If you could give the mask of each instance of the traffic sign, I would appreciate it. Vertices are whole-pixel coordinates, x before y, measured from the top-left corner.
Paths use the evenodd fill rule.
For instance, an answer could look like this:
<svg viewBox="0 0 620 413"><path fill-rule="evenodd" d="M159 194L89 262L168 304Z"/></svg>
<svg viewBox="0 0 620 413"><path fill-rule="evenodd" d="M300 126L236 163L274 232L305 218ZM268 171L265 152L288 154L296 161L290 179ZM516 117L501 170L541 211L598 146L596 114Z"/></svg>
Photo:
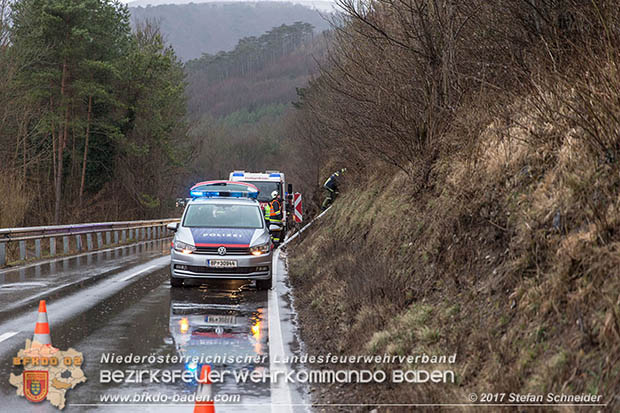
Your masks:
<svg viewBox="0 0 620 413"><path fill-rule="evenodd" d="M300 223L303 221L302 212L302 197L301 193L297 192L293 194L294 217L293 215L295 222Z"/></svg>

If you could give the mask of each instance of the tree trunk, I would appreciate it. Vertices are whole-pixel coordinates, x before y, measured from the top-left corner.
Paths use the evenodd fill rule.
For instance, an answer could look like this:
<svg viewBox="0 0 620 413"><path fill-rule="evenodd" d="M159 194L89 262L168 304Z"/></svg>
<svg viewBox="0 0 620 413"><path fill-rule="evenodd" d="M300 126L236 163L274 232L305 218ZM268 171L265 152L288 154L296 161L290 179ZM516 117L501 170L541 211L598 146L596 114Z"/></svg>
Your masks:
<svg viewBox="0 0 620 413"><path fill-rule="evenodd" d="M63 132L59 134L57 165L57 173L55 189L55 201L54 224L60 224L61 201L62 195L62 186L63 164L63 155L68 131L69 115L69 107L68 103L65 109L65 115ZM63 64L61 83L61 102L64 102L67 73L67 58L65 57Z"/></svg>
<svg viewBox="0 0 620 413"><path fill-rule="evenodd" d="M80 189L79 194L79 201L80 211L82 205L84 188L85 182L85 175L86 171L87 159L89 140L90 127L92 112L92 96L89 96L88 101L88 107L87 120L85 140L85 145L84 149L82 169Z"/></svg>
<svg viewBox="0 0 620 413"><path fill-rule="evenodd" d="M56 150L57 144L56 140L55 125L54 121L52 120L51 130L52 148L52 161L53 177L53 181L56 182L57 176L57 165L56 158L57 154ZM50 111L53 111L53 99L54 98L50 97Z"/></svg>

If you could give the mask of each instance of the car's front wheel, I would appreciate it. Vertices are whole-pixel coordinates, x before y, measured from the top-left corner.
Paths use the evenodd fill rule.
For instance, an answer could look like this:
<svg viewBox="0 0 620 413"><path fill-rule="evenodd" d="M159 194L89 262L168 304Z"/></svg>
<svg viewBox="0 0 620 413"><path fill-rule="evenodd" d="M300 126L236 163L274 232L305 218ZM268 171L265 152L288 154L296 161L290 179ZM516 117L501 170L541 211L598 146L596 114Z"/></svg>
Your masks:
<svg viewBox="0 0 620 413"><path fill-rule="evenodd" d="M272 277L268 278L270 279L262 280L256 280L256 286L258 290L267 290L271 289L272 285Z"/></svg>
<svg viewBox="0 0 620 413"><path fill-rule="evenodd" d="M172 287L182 287L183 285L183 281L185 281L181 278L176 278L172 276L170 278L170 282Z"/></svg>

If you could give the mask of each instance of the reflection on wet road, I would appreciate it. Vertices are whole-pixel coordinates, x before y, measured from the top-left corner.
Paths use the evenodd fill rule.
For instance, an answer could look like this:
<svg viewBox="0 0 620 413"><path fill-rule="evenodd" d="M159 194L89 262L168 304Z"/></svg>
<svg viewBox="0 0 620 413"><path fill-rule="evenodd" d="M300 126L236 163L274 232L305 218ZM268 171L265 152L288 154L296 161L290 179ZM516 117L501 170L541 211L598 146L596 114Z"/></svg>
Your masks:
<svg viewBox="0 0 620 413"><path fill-rule="evenodd" d="M178 354L184 357L202 359L212 366L213 370L240 371L244 370L265 369L268 365L267 319L266 321L267 295L266 291L258 291L245 282L228 282L204 284L197 288L172 289L170 307L170 334ZM240 394L244 404L252 404L269 403L270 392L269 383L236 383L232 376L223 383L213 386L213 391L217 394ZM185 368L200 371L201 367L200 363L189 362Z"/></svg>
<svg viewBox="0 0 620 413"><path fill-rule="evenodd" d="M209 364L213 370L245 372L269 372L269 326L278 323L280 345L293 342L290 309L283 295L275 291L258 291L251 281L198 282L185 288L171 288L169 281L168 241L154 241L135 248L129 247L106 253L67 259L3 273L0 292L0 404L5 408L20 411L52 412L57 410L48 403L32 404L15 395L15 388L8 384L9 373L21 374L20 368L11 366L11 359L31 336L36 316L36 304L39 299L47 299L53 345L63 350L72 347L83 353L85 362L82 368L88 380L68 392L66 411L160 411L191 412L197 385L196 380L165 383L162 375L164 371L179 371L198 376L203 364ZM274 396L271 383L240 382L229 375L222 382L212 383L211 392L231 402L216 402L216 412L262 412L283 411L285 406L273 407L271 403ZM282 295L282 304L278 319L269 321L269 314L274 305L273 297ZM127 375L126 370L148 371L141 381ZM123 378L118 382L110 381L111 371L119 370ZM302 396L295 395L287 401L302 402ZM153 370L159 372L154 381L150 380ZM7 332L16 334L2 339ZM284 271L283 261L277 264Z"/></svg>

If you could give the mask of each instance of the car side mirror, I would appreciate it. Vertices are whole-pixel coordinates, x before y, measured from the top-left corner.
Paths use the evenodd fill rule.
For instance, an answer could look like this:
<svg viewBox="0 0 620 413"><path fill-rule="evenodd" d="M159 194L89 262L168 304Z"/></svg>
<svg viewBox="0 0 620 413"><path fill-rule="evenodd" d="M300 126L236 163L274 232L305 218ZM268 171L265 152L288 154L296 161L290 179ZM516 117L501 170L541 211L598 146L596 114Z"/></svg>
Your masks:
<svg viewBox="0 0 620 413"><path fill-rule="evenodd" d="M179 223L170 223L168 224L167 225L167 229L173 232L176 232L178 229Z"/></svg>

